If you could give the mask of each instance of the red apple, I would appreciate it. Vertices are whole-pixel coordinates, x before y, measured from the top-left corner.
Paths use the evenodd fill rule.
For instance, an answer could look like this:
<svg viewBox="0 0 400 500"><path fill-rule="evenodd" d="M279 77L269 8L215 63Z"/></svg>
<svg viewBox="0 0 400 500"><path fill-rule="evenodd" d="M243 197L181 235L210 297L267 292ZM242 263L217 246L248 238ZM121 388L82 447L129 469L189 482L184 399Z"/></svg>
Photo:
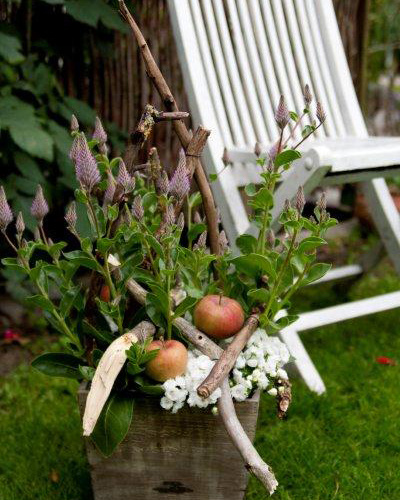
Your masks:
<svg viewBox="0 0 400 500"><path fill-rule="evenodd" d="M237 333L243 325L244 321L244 312L240 304L235 300L224 296L216 295L208 295L201 299L196 306L194 312L194 322L196 327L211 337L218 339L222 339L230 337Z"/></svg>
<svg viewBox="0 0 400 500"><path fill-rule="evenodd" d="M149 344L147 351L151 351L155 349L159 349L157 356L146 364L146 374L153 379L159 382L163 382L171 378L174 378L183 374L186 370L188 355L186 347L181 342L174 340L169 340L165 341L161 340L155 340Z"/></svg>

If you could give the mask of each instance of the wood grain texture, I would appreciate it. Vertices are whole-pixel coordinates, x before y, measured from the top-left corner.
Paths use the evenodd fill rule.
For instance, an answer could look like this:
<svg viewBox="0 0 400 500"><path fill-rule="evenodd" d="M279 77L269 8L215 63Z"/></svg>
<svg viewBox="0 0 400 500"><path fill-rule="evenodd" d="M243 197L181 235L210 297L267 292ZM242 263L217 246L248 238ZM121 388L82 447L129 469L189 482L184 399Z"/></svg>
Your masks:
<svg viewBox="0 0 400 500"><path fill-rule="evenodd" d="M174 500L187 498L191 500L242 500L247 486L248 474L239 453L231 442L219 416L212 415L210 411L185 406L176 415L161 409L158 399L146 398L138 398L134 408L133 424L126 438L110 458L102 457L89 439L85 442L91 471L92 485L95 500L150 500L161 499ZM254 439L258 414L259 398L257 393L252 399L235 405L238 417L250 439ZM82 412L87 395L87 388L83 384L78 393L79 404Z"/></svg>

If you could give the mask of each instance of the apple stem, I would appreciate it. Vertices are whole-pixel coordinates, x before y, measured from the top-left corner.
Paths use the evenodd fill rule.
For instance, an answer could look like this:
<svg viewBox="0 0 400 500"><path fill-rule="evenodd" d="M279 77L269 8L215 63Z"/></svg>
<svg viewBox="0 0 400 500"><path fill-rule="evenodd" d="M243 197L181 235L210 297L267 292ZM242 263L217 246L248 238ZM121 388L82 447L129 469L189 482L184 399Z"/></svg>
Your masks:
<svg viewBox="0 0 400 500"><path fill-rule="evenodd" d="M219 295L219 305L223 304L222 303L222 300L223 296L222 291Z"/></svg>

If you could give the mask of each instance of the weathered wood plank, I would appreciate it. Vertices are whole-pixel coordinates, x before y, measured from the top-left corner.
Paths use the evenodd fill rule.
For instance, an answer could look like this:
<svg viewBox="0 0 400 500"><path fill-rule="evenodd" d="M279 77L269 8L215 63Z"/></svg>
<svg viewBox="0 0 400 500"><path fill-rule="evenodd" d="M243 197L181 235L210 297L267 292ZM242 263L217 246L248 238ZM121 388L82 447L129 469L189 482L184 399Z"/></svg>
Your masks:
<svg viewBox="0 0 400 500"><path fill-rule="evenodd" d="M86 442L87 453L91 471L92 483L95 500L154 500L158 498L171 500L189 498L193 500L242 500L247 485L248 475L240 456L228 437L220 418L211 414L209 410L184 407L176 415L161 409L158 399L146 398L138 398L134 411L134 423L126 438L110 459L100 455L90 440ZM252 399L236 405L236 410L241 423L251 439L254 439L258 413L259 396L255 395ZM80 408L84 406L87 390L82 386L78 394Z"/></svg>

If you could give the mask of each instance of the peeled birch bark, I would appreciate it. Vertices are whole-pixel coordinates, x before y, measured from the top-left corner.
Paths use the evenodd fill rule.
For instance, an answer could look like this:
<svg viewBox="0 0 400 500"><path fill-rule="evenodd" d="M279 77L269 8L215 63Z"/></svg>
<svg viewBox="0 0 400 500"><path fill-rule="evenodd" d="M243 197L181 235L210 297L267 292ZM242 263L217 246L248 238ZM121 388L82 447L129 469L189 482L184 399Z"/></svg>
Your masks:
<svg viewBox="0 0 400 500"><path fill-rule="evenodd" d="M143 321L130 331L114 340L105 351L97 367L86 402L85 410L83 418L83 436L89 436L92 432L111 391L114 383L127 358L126 352L133 343L142 342L148 337L155 334L155 326L149 322Z"/></svg>

